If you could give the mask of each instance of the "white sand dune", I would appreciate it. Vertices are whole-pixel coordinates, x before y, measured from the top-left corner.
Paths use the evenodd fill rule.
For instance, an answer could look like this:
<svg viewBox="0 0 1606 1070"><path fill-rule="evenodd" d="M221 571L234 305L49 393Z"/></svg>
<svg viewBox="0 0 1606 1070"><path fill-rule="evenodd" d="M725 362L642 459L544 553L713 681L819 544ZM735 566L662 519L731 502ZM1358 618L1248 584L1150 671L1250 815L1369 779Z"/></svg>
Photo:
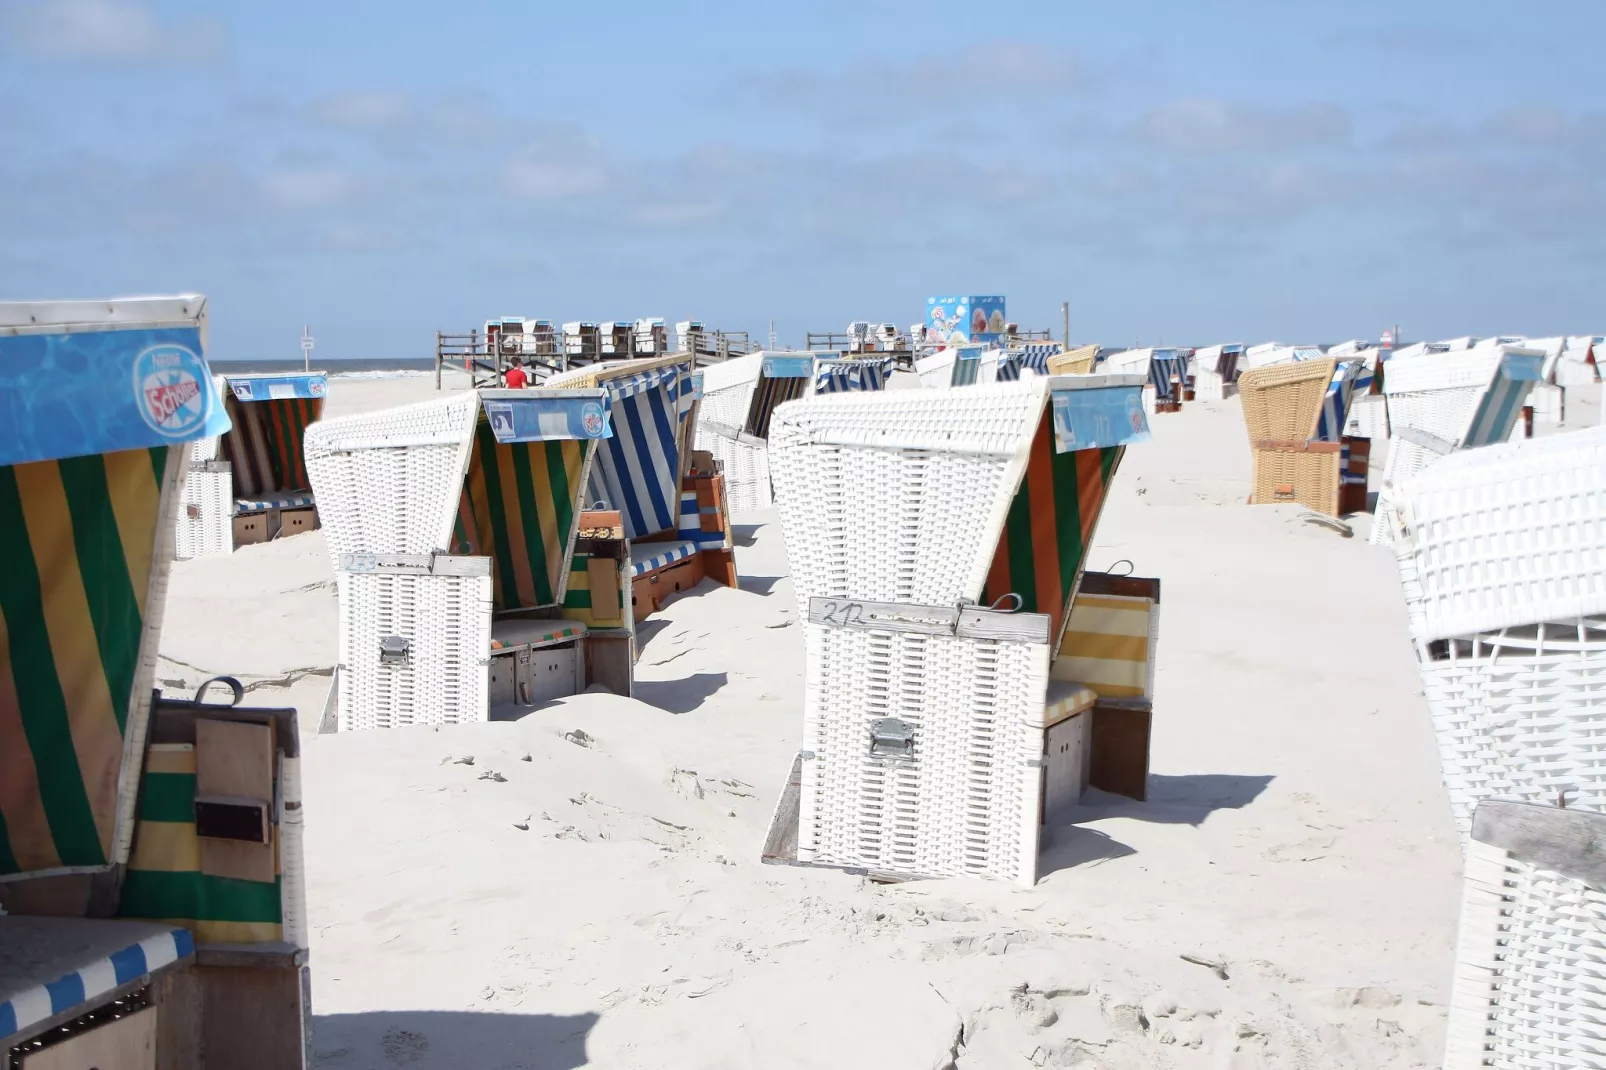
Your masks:
<svg viewBox="0 0 1606 1070"><path fill-rule="evenodd" d="M1129 450L1088 562L1099 569L1124 559L1164 580L1151 799L1142 804L1091 792L1075 823L1048 830L1044 877L1035 889L955 880L880 886L837 873L760 865L759 844L800 733L802 641L775 516L738 517L741 590L706 587L676 600L643 627L637 700L592 693L545 706L515 722L313 737L305 765L317 1065L330 1068L795 1067L872 1070L1016 1067L1412 1067L1438 1065L1460 884L1458 856L1389 552L1301 521L1297 508L1245 508L1249 458L1235 401L1154 419L1155 441ZM163 677L179 685L227 671L254 683L253 701L298 704L307 733L315 731L334 658L336 603L319 533L176 567L163 648ZM352 411L432 394L433 380L336 380L330 411Z"/></svg>

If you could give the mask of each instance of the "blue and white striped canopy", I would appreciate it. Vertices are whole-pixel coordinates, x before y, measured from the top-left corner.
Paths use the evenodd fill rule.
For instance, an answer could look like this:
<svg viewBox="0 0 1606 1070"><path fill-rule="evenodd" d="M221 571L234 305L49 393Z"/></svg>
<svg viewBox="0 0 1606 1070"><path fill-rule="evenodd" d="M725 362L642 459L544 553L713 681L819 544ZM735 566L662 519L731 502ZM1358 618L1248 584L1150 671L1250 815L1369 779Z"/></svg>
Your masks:
<svg viewBox="0 0 1606 1070"><path fill-rule="evenodd" d="M1157 400L1176 401L1181 399L1173 395L1173 376L1179 381L1186 375L1186 357L1176 349L1155 349L1152 353L1149 368L1150 378L1155 387Z"/></svg>
<svg viewBox="0 0 1606 1070"><path fill-rule="evenodd" d="M823 359L816 362L815 379L815 394L855 391L874 391L883 389L892 369L893 359L889 357L838 359Z"/></svg>
<svg viewBox="0 0 1606 1070"><path fill-rule="evenodd" d="M1019 381L1023 369L1029 369L1037 374L1046 376L1048 372L1048 359L1062 351L1062 347L1056 343L1030 343L1010 348L1000 358L996 374L996 381Z"/></svg>
<svg viewBox="0 0 1606 1070"><path fill-rule="evenodd" d="M1341 440L1349 409L1354 393L1364 384L1369 389L1372 377L1363 360L1338 362L1322 402L1314 440L1326 442L1337 442Z"/></svg>
<svg viewBox="0 0 1606 1070"><path fill-rule="evenodd" d="M622 512L627 538L632 539L677 528L679 519L682 426L695 398L690 361L598 383L610 398L613 435L598 452L591 476L591 496Z"/></svg>

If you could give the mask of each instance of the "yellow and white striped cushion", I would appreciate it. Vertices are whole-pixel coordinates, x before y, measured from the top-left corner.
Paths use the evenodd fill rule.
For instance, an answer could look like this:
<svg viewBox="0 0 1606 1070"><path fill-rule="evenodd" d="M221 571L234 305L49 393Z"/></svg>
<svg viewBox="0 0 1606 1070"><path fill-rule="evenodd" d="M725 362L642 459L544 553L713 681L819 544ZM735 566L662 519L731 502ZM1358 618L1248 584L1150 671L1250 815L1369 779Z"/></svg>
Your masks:
<svg viewBox="0 0 1606 1070"><path fill-rule="evenodd" d="M1150 698L1153 627L1157 607L1149 598L1102 594L1080 595L1075 599L1060 648L1051 668L1051 678L1060 681L1077 681L1106 698Z"/></svg>

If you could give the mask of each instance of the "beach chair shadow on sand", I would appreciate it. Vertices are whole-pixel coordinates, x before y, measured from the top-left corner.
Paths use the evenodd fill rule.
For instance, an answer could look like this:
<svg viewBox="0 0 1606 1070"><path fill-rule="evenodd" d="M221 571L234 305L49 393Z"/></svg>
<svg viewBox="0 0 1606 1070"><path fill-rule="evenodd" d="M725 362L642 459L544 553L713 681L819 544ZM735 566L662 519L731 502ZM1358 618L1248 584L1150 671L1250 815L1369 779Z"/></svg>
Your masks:
<svg viewBox="0 0 1606 1070"><path fill-rule="evenodd" d="M591 1012L568 1015L421 1011L383 1011L315 1016L313 1023L316 1053L321 1065L397 1066L423 1070L457 1070L470 1067L516 1066L530 1070L573 1070L590 1065L586 1039L601 1017Z"/></svg>

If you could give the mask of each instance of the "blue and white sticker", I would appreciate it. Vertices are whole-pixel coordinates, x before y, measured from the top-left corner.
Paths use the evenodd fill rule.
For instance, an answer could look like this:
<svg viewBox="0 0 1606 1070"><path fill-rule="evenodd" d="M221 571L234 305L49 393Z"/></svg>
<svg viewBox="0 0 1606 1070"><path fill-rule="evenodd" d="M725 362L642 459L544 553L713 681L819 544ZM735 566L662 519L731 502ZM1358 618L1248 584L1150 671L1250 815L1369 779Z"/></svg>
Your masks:
<svg viewBox="0 0 1606 1070"><path fill-rule="evenodd" d="M587 438L602 438L606 423L604 413L600 404L593 402L588 402L581 409L581 423Z"/></svg>
<svg viewBox="0 0 1606 1070"><path fill-rule="evenodd" d="M201 356L184 346L170 343L148 347L138 354L133 365L133 385L140 413L151 430L170 440L188 440L206 425L212 396L208 384L208 369Z"/></svg>

